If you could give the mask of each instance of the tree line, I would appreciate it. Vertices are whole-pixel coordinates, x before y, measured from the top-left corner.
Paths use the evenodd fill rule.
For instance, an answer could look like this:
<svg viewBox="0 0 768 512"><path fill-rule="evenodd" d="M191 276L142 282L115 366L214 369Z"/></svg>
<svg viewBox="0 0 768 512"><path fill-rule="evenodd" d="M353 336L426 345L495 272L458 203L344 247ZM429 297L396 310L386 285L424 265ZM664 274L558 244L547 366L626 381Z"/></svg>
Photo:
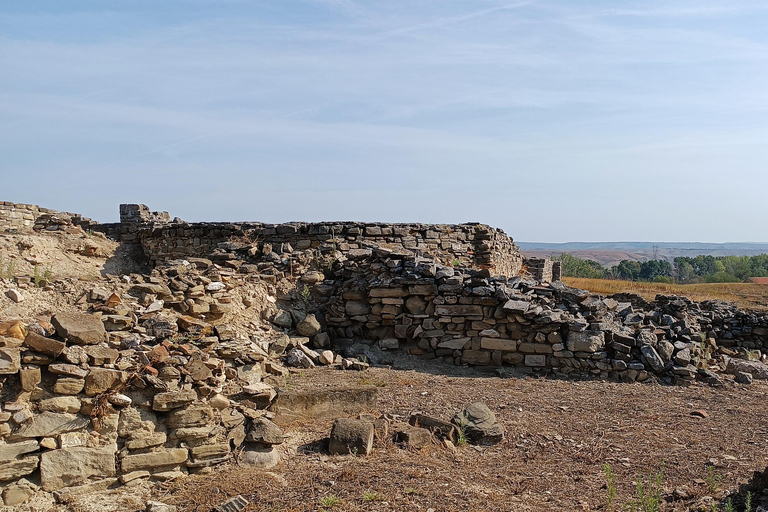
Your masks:
<svg viewBox="0 0 768 512"><path fill-rule="evenodd" d="M566 252L552 258L561 262L562 276L573 277L642 281L692 283L713 283L744 282L753 277L768 277L768 254L752 256L714 256L678 257L672 262L657 259L640 262L632 260L623 260L618 264L608 268L593 260L578 258Z"/></svg>

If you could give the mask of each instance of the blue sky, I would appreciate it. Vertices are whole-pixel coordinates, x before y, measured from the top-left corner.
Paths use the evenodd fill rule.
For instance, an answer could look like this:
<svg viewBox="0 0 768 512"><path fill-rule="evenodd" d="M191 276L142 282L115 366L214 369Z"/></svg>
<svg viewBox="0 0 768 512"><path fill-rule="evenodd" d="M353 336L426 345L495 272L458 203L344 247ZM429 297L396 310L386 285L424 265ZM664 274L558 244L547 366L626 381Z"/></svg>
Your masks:
<svg viewBox="0 0 768 512"><path fill-rule="evenodd" d="M27 202L84 214L104 222L116 220L119 202L140 202L188 220L346 220L454 223L476 221L498 226L520 241L767 241L765 219L768 190L768 3L739 1L472 1L234 0L28 1L4 0L0 5L0 200Z"/></svg>

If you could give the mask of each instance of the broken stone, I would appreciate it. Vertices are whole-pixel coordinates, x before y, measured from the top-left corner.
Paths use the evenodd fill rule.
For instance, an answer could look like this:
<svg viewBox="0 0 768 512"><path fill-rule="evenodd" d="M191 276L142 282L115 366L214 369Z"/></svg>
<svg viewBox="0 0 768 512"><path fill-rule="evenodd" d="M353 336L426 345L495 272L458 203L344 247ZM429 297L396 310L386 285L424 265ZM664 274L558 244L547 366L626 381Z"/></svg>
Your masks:
<svg viewBox="0 0 768 512"><path fill-rule="evenodd" d="M104 393L117 386L123 383L125 375L122 371L103 368L91 368L85 379L85 393L89 396L93 396Z"/></svg>
<svg viewBox="0 0 768 512"><path fill-rule="evenodd" d="M0 375L5 375L18 373L21 367L21 363L20 350L17 348L12 348L4 347L0 349Z"/></svg>
<svg viewBox="0 0 768 512"><path fill-rule="evenodd" d="M321 330L321 326L315 315L309 314L302 320L296 325L296 330L299 335L304 336L311 338L315 336Z"/></svg>
<svg viewBox="0 0 768 512"><path fill-rule="evenodd" d="M62 413L76 413L80 411L81 405L80 400L73 396L63 396L59 397L55 397L40 401L37 408L41 411L48 411Z"/></svg>
<svg viewBox="0 0 768 512"><path fill-rule="evenodd" d="M76 378L64 377L59 377L56 381L53 388L53 392L57 394L68 395L77 395L82 391L85 385L85 380Z"/></svg>
<svg viewBox="0 0 768 512"><path fill-rule="evenodd" d="M265 418L256 418L248 432L246 437L246 441L270 445L278 445L284 443L284 436L282 431L276 424Z"/></svg>
<svg viewBox="0 0 768 512"><path fill-rule="evenodd" d="M106 341L106 333L104 325L99 317L83 313L61 313L53 316L51 322L56 329L59 336L74 344L83 345L91 345Z"/></svg>
<svg viewBox="0 0 768 512"><path fill-rule="evenodd" d="M374 428L372 424L359 420L347 418L339 418L334 423L331 431L329 445L329 451L331 454L342 455L350 454L361 455L369 455L372 449L374 433Z"/></svg>
<svg viewBox="0 0 768 512"><path fill-rule="evenodd" d="M8 481L17 479L30 474L38 468L39 460L39 456L31 456L25 458L7 461L5 462L0 462L0 481Z"/></svg>
<svg viewBox="0 0 768 512"><path fill-rule="evenodd" d="M52 437L62 433L69 432L82 429L90 425L90 420L81 416L65 413L44 412L35 416L26 424L19 429L12 437L19 439L43 437Z"/></svg>
<svg viewBox="0 0 768 512"><path fill-rule="evenodd" d="M21 455L37 451L39 448L39 443L35 440L28 440L19 442L11 443L0 445L0 462L8 462L16 459Z"/></svg>
<svg viewBox="0 0 768 512"><path fill-rule="evenodd" d="M395 441L407 445L408 448L415 450L419 450L432 443L433 437L429 430L409 425L401 422L393 427Z"/></svg>
<svg viewBox="0 0 768 512"><path fill-rule="evenodd" d="M241 495L238 495L234 497L229 499L215 508L215 512L239 512L245 508L249 503L249 501Z"/></svg>
<svg viewBox="0 0 768 512"><path fill-rule="evenodd" d="M173 428L191 427L202 426L206 424L213 419L213 411L210 407L202 406L193 406L185 409L175 410L169 414L166 419L166 423L168 427Z"/></svg>
<svg viewBox="0 0 768 512"><path fill-rule="evenodd" d="M18 303L24 300L23 296L18 290L14 289L10 289L6 292L6 296L12 300L13 302Z"/></svg>
<svg viewBox="0 0 768 512"><path fill-rule="evenodd" d="M25 343L31 350L55 357L58 357L67 345L65 343L42 336L32 331L29 331L25 339Z"/></svg>
<svg viewBox="0 0 768 512"><path fill-rule="evenodd" d="M497 422L495 415L487 406L481 402L476 402L471 404L454 416L451 422L458 427L464 433L470 443L484 445L496 444L502 441L504 433L504 426Z"/></svg>

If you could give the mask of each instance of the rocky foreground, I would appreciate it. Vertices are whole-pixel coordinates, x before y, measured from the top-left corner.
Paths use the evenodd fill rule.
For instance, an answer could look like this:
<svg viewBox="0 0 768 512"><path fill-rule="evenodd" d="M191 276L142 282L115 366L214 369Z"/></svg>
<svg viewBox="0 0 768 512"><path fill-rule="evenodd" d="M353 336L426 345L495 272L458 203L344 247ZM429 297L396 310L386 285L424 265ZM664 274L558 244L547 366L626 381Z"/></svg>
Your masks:
<svg viewBox="0 0 768 512"><path fill-rule="evenodd" d="M68 503L80 496L125 486L161 485L235 463L252 471L269 471L297 449L284 446L296 421L331 421L323 451L331 455L370 456L376 442L389 442L416 451L437 445L453 454L458 445L494 446L505 441L506 428L485 400L464 400L439 413L383 410L377 404L377 389L364 379L352 386L294 390L292 382L297 373L327 366L330 371L365 375L371 366L392 366L393 354L406 355L438 374L459 367L498 377L541 377L724 387L768 378L763 352L768 340L768 317L719 302L695 303L684 298L659 296L653 303L630 295L602 297L546 280L551 271L509 276L447 264L438 258L374 244L351 244L330 236L324 242L298 250L288 243L273 244L247 236L221 242L207 255L115 266L121 247L72 223L72 218L48 212L35 224L38 234L3 234L3 310L8 317L0 319L0 382L2 386L0 469L3 502L9 507L37 501ZM64 258L73 265L104 270L87 278L44 270ZM220 510L241 510L250 499L235 497ZM173 506L152 500L146 510L169 511Z"/></svg>

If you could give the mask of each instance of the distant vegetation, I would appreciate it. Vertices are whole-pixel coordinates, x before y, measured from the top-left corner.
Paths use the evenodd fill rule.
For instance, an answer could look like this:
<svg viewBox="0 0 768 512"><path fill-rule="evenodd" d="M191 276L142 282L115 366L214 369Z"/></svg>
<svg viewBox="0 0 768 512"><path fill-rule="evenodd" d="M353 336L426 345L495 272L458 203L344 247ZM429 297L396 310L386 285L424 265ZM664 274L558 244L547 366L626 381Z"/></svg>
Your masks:
<svg viewBox="0 0 768 512"><path fill-rule="evenodd" d="M695 283L733 283L746 282L753 277L768 277L768 253L754 256L714 256L676 257L673 264L665 260L653 259L642 262L623 260L617 265L608 268L604 267L597 261L579 258L564 252L552 259L561 262L563 277L598 279L616 279L630 281L637 281L690 284Z"/></svg>

